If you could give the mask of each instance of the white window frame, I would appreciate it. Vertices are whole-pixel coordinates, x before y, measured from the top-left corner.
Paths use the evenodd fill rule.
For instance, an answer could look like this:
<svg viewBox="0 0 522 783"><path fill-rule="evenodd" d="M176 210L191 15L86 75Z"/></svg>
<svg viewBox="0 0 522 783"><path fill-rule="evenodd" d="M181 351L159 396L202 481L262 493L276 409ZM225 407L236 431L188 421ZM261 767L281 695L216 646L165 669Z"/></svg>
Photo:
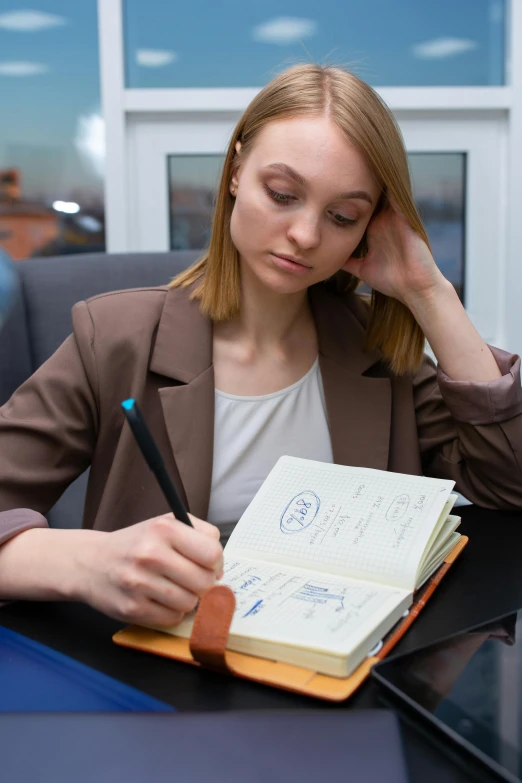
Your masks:
<svg viewBox="0 0 522 783"><path fill-rule="evenodd" d="M522 220L519 213L522 202L522 49L522 0L511 0L507 6L507 85L500 87L385 87L377 90L398 118L410 149L421 132L428 136L430 123L433 140L444 140L445 147L429 144L429 151L466 150L478 160L480 141L469 138L465 149L456 137L449 139L449 129L461 123L475 122L478 133L496 124L499 128L498 168L491 179L495 202L490 197L488 210L479 204L476 178L481 167L492 168L487 163L468 168L472 182L468 181L469 218L466 229L467 281L467 308L484 337L509 350L522 352ZM223 125L241 113L258 90L254 88L125 89L122 0L98 0L102 107L106 128L106 151L105 198L107 250L111 252L128 252L144 245L136 233L136 210L147 209L153 221L151 204L131 198L139 164L133 165L140 124L177 120L181 123L217 122ZM481 231L485 234L480 216L491 213L491 206L495 212L488 238L497 237L494 257L482 251ZM168 249L168 235L161 227L153 249ZM159 209L164 221L166 206Z"/></svg>
<svg viewBox="0 0 522 783"><path fill-rule="evenodd" d="M491 259L505 256L505 239L506 235L504 185L506 166L506 117L503 111L483 112L401 112L394 112L403 134L408 152L451 153L464 153L466 157L465 182L466 213L464 223L464 304L475 326L485 341L494 345L503 345L505 341L504 326L504 270L501 264L492 276Z"/></svg>
<svg viewBox="0 0 522 783"><path fill-rule="evenodd" d="M130 116L127 128L127 171L129 178L128 208L131 219L128 229L129 244L133 251L165 251L169 249L170 221L168 191L169 187L167 159L169 155L222 155L241 112L223 112L218 115L209 113L197 115L186 113L181 118L178 113L148 114L134 114Z"/></svg>

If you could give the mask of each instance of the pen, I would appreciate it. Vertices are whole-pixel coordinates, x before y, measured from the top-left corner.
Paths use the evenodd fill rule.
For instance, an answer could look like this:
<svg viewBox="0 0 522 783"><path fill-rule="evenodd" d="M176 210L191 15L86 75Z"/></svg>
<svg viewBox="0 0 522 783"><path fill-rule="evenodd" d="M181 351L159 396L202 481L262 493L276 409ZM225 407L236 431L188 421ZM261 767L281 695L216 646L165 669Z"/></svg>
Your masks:
<svg viewBox="0 0 522 783"><path fill-rule="evenodd" d="M124 413L139 447L147 463L154 474L163 492L172 511L177 519L192 527L192 525L185 508L166 470L162 456L142 415L136 402L132 397L120 403Z"/></svg>

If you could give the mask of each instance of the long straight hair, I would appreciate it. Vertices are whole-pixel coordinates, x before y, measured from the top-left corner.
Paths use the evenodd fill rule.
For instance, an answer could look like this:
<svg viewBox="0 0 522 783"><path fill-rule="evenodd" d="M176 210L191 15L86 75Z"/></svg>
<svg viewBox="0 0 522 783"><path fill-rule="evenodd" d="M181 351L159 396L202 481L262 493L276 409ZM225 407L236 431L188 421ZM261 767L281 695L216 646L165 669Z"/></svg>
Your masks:
<svg viewBox="0 0 522 783"><path fill-rule="evenodd" d="M241 294L239 254L232 241L230 223L234 201L229 189L231 178L249 152L262 128L271 121L304 116L328 116L338 125L348 140L362 152L382 190L379 207L383 206L388 196L393 199L412 227L429 246L428 238L413 201L407 155L401 133L391 112L378 95L369 85L342 68L305 64L292 67L279 75L261 90L248 106L233 132L225 158L214 214L209 248L200 260L172 280L171 287L184 287L196 283L191 298L200 300L201 311L214 321L227 321L237 316L241 308ZM424 349L424 335L408 308L395 299L373 290L366 336L366 349L378 348L395 374L414 373L421 365ZM359 282L352 274L342 271L323 283L335 286L338 291L353 291ZM367 251L364 238L354 254L361 256ZM240 152L235 151L238 140L241 145Z"/></svg>

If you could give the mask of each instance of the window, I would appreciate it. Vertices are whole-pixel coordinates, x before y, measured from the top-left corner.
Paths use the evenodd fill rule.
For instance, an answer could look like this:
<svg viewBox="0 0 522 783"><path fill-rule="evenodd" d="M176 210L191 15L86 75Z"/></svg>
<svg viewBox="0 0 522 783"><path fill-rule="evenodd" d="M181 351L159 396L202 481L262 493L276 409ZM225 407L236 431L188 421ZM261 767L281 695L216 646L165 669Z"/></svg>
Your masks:
<svg viewBox="0 0 522 783"><path fill-rule="evenodd" d="M435 259L446 278L451 281L462 299L464 292L464 277L465 153L413 153L409 156L415 200L428 234ZM209 242L212 216L223 159L221 155L168 155L168 180L170 208L170 246L172 250L205 248Z"/></svg>
<svg viewBox="0 0 522 783"><path fill-rule="evenodd" d="M445 277L454 285L460 298L464 300L465 246L465 211L466 153L410 153L409 158L415 203L419 211L428 235L435 260Z"/></svg>
<svg viewBox="0 0 522 783"><path fill-rule="evenodd" d="M124 0L125 82L129 88L174 87L251 87L264 85L281 69L295 62L309 61L343 63L369 83L380 86L477 86L504 84L504 40L505 0L424 0L420 3L409 0L366 0L356 3L351 0L331 0L327 5L311 0L288 0L282 5L274 0L259 2L193 0L189 3L169 3L162 0Z"/></svg>
<svg viewBox="0 0 522 783"><path fill-rule="evenodd" d="M97 13L96 0L32 0L29 10L19 10L16 2L0 11L0 83L3 121L0 125L0 246L16 261L32 256L104 250L103 145L103 123L100 113Z"/></svg>
<svg viewBox="0 0 522 783"><path fill-rule="evenodd" d="M200 249L208 246L215 199L222 166L222 156L210 155L191 155L181 156L169 155L168 160L169 201L170 205L170 248L174 250L193 249Z"/></svg>

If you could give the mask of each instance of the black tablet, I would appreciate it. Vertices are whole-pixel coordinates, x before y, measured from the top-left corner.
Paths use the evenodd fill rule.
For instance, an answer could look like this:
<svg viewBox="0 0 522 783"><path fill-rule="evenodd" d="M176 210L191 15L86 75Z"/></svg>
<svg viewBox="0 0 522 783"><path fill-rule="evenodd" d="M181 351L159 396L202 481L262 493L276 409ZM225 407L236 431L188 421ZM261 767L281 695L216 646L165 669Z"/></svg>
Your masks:
<svg viewBox="0 0 522 783"><path fill-rule="evenodd" d="M522 780L522 609L410 653L391 657L374 667L372 673L375 679L405 705L414 710L433 726L440 735L442 731L462 748L471 753L503 779L515 783Z"/></svg>

